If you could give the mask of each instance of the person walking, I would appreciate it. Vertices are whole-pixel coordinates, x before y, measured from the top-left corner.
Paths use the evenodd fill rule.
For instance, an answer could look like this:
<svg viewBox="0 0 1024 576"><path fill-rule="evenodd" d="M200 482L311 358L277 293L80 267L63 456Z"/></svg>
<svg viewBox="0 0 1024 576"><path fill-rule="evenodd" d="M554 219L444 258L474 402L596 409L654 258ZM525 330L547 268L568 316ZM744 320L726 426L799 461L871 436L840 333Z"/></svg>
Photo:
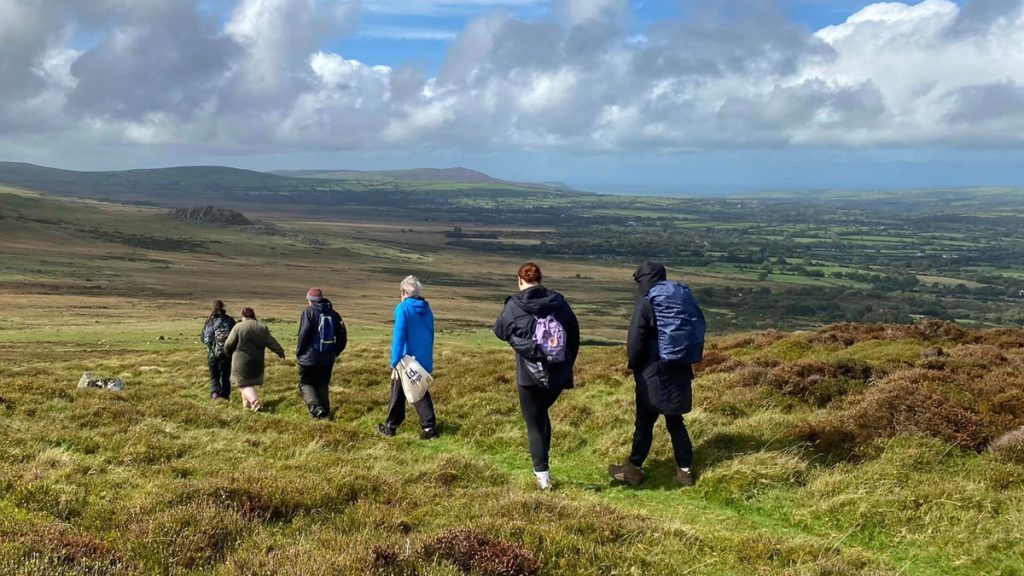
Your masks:
<svg viewBox="0 0 1024 576"><path fill-rule="evenodd" d="M496 337L510 344L516 353L516 380L521 409L526 426L530 453L534 471L539 486L543 491L552 488L549 459L552 431L549 410L563 391L573 387L573 370L580 346L579 323L573 311L562 295L543 286L541 269L534 262L521 265L517 274L519 292L506 299L504 307L493 328Z"/></svg>
<svg viewBox="0 0 1024 576"><path fill-rule="evenodd" d="M236 323L235 319L227 314L224 303L218 300L213 303L213 308L204 325L201 335L201 341L207 346L208 352L207 358L210 377L210 389L211 399L226 401L230 399L231 385L230 381L231 371L231 355L227 352L225 345L228 337Z"/></svg>
<svg viewBox="0 0 1024 576"><path fill-rule="evenodd" d="M328 419L331 414L329 387L335 362L347 345L347 329L340 315L334 310L332 302L324 296L323 291L318 288L311 288L306 294L307 306L301 315L296 352L299 374L299 390L311 416L315 419Z"/></svg>
<svg viewBox="0 0 1024 576"><path fill-rule="evenodd" d="M429 304L422 296L423 287L417 277L409 275L400 284L400 301L394 312L394 324L390 363L393 372L387 418L384 423L378 424L377 431L384 436L391 437L395 435L398 427L405 421L406 402L401 379L395 371L403 358L407 355L414 357L429 374L433 372L434 317ZM430 393L428 391L421 400L414 404L421 426L420 439L429 440L439 437L434 407Z"/></svg>
<svg viewBox="0 0 1024 576"><path fill-rule="evenodd" d="M638 266L633 276L639 290L629 330L627 343L628 365L634 373L636 412L631 454L626 464L609 466L609 473L614 479L633 486L639 485L644 479L642 468L653 443L653 430L658 418L663 415L672 443L677 470L675 479L683 487L694 486L692 471L693 447L682 416L692 410L692 363L699 362L703 349L705 318L686 285L668 281L665 267L661 263L647 261Z"/></svg>
<svg viewBox="0 0 1024 576"><path fill-rule="evenodd" d="M263 384L265 367L265 350L269 349L281 359L285 359L285 352L266 325L257 321L254 309L247 307L242 310L242 321L234 326L229 335L224 347L231 356L231 379L242 395L244 408L250 409L255 412L261 410L262 406L255 388Z"/></svg>

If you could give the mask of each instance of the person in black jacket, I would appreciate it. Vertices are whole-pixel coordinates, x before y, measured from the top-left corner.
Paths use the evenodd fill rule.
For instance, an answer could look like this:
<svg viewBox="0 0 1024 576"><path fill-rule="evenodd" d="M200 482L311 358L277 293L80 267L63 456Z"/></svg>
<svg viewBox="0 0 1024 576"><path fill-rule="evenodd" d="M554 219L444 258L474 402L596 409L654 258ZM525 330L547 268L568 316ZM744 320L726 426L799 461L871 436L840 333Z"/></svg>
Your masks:
<svg viewBox="0 0 1024 576"><path fill-rule="evenodd" d="M535 473L540 489L551 488L549 461L551 430L549 410L563 390L573 388L573 368L578 354L580 342L579 326L576 316L562 295L541 285L542 275L538 266L532 262L521 265L518 274L519 292L506 299L505 306L493 328L494 334L500 339L509 343L516 352L516 381L522 412L526 425L530 452ZM565 356L563 361L551 363L533 339L538 318L554 317L565 331Z"/></svg>
<svg viewBox="0 0 1024 576"><path fill-rule="evenodd" d="M308 408L310 415L315 419L325 419L331 416L329 386L335 361L347 346L347 329L341 317L333 308L331 301L324 297L322 290L318 288L311 288L307 294L307 307L303 312L300 321L296 354L299 371L299 390ZM332 324L326 331L321 325L323 321Z"/></svg>
<svg viewBox="0 0 1024 576"><path fill-rule="evenodd" d="M227 338L236 322L234 318L227 314L223 301L218 300L213 303L213 308L204 325L201 335L201 339L208 349L208 363L211 385L211 400L229 400L231 391L231 355L226 352L225 345Z"/></svg>
<svg viewBox="0 0 1024 576"><path fill-rule="evenodd" d="M661 363L658 351L658 331L652 305L646 296L653 286L667 279L666 269L662 264L648 261L641 264L634 273L634 279L638 285L639 295L636 300L627 339L628 366L633 372L635 381L636 415L631 456L626 464L609 466L609 473L617 480L636 486L643 481L642 466L648 455L653 441L653 429L660 415L664 415L667 428L671 438L677 469L676 480L683 486L693 486L693 477L690 469L693 461L692 443L683 420L683 415L692 410L692 365L683 363Z"/></svg>

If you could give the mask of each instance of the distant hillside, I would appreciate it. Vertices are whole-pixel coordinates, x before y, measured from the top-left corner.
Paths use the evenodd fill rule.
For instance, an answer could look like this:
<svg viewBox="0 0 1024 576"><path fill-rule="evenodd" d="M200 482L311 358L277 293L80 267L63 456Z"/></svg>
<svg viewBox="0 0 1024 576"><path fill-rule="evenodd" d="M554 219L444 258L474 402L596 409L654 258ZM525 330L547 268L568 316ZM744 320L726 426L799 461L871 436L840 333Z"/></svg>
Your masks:
<svg viewBox="0 0 1024 576"><path fill-rule="evenodd" d="M338 170L314 170L274 171L270 173L290 177L338 180L373 180L407 182L447 182L470 183L495 183L500 181L484 173L466 168L456 167L443 169L427 168L382 171Z"/></svg>
<svg viewBox="0 0 1024 576"><path fill-rule="evenodd" d="M540 189L571 190L569 185L559 182L524 183L498 179L478 171L461 167L439 169L435 168L423 168L398 170L366 171L345 169L323 170L287 170L271 171L270 173L288 177L351 181L368 181L434 184L482 184L509 185Z"/></svg>
<svg viewBox="0 0 1024 576"><path fill-rule="evenodd" d="M162 204L180 204L179 200L190 198L216 198L220 193L236 190L260 190L274 188L287 184L292 180L282 176L246 170L215 166L203 166L115 171L80 172L20 163L0 162L0 183L12 186L58 194L125 201Z"/></svg>
<svg viewBox="0 0 1024 576"><path fill-rule="evenodd" d="M429 206L443 206L449 196L488 198L496 196L512 197L526 201L539 197L563 196L569 192L555 187L499 181L479 172L462 168L405 170L385 172L360 172L356 171L268 173L217 166L202 166L98 172L81 172L44 167L22 163L0 162L0 184L56 194L125 202L171 206L192 206L198 204L223 204L248 205L254 203L315 204L326 206L350 205L365 206L393 206L414 195L433 198Z"/></svg>
<svg viewBox="0 0 1024 576"><path fill-rule="evenodd" d="M61 182L78 184L85 182L118 186L130 183L161 183L181 185L215 182L254 186L259 186L284 182L286 178L278 175L235 168L216 166L191 166L149 169L139 169L119 171L95 171L85 172L59 169L24 163L0 162L0 181L12 185L22 185L28 187L32 184L52 185Z"/></svg>

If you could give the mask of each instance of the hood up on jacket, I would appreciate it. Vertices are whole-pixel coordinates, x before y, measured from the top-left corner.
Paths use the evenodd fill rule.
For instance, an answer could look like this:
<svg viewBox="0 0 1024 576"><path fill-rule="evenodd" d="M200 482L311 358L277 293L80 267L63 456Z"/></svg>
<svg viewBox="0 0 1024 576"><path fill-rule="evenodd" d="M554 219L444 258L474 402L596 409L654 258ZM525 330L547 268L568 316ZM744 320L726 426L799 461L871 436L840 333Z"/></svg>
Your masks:
<svg viewBox="0 0 1024 576"><path fill-rule="evenodd" d="M526 311L534 316L543 317L549 316L566 305L563 296L542 286L535 286L526 289L511 297Z"/></svg>
<svg viewBox="0 0 1024 576"><path fill-rule="evenodd" d="M633 278L637 282L640 296L645 296L653 286L667 279L667 272L665 266L659 262L651 261L645 261L639 265L634 273Z"/></svg>
<svg viewBox="0 0 1024 576"><path fill-rule="evenodd" d="M317 315L330 313L333 309L333 304L328 298L322 298L318 300L311 302L309 308L313 310Z"/></svg>

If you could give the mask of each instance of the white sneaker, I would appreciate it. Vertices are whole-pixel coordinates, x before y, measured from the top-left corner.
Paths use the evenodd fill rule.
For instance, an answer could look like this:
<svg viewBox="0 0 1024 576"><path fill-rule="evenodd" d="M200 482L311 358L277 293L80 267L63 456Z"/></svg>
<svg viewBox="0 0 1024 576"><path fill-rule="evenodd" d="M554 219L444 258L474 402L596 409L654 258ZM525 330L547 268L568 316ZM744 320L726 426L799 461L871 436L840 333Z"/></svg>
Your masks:
<svg viewBox="0 0 1024 576"><path fill-rule="evenodd" d="M549 472L535 472L535 473L539 488L544 491L551 490L552 484Z"/></svg>

